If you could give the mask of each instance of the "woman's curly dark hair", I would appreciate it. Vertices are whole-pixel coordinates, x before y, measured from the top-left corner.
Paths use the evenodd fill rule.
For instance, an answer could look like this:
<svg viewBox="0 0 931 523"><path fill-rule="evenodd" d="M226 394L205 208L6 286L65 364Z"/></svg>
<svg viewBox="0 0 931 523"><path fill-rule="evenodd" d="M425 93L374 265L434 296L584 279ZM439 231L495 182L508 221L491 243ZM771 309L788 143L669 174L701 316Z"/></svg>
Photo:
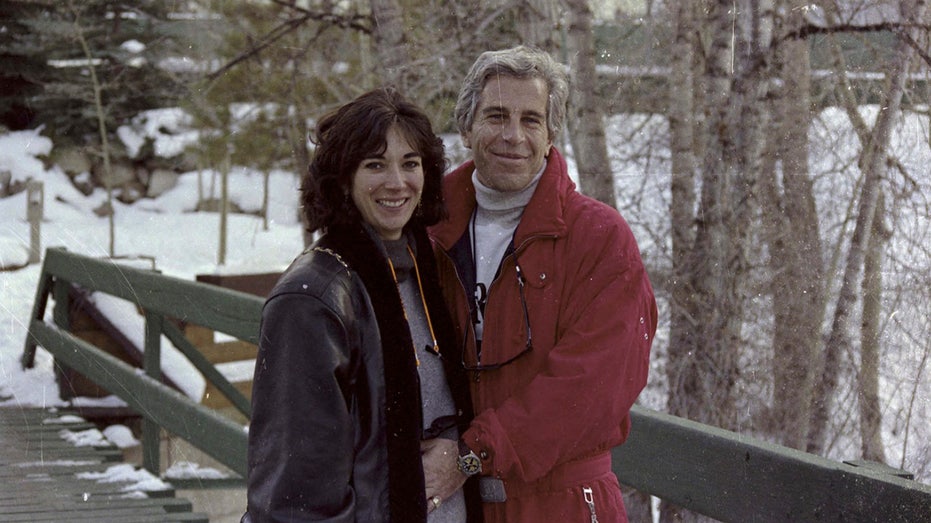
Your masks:
<svg viewBox="0 0 931 523"><path fill-rule="evenodd" d="M447 216L442 190L442 178L447 166L443 141L434 133L429 119L423 111L392 87L383 87L365 93L322 118L318 123L311 140L316 146L311 163L301 183L301 202L310 233L336 225L356 223L362 219L350 196L353 176L362 160L382 154L386 147L386 136L392 125L396 125L412 147L421 155L424 174L424 184L420 204L412 218L426 226L433 225Z"/></svg>

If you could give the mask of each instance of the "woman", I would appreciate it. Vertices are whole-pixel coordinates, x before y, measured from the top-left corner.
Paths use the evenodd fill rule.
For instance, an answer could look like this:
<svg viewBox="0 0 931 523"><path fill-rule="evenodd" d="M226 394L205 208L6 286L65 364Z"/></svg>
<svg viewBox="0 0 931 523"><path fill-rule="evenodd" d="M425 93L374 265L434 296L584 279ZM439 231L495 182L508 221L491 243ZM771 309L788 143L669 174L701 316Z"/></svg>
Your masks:
<svg viewBox="0 0 931 523"><path fill-rule="evenodd" d="M293 262L270 294L264 307L253 391L253 413L249 434L248 507L243 522L293 521L465 522L465 496L461 490L446 499L426 498L421 453L421 441L436 437L456 440L471 418L468 388L455 345L448 338L452 331L437 281L435 263L425 228L445 215L440 182L446 166L442 141L435 136L426 115L391 88L368 92L319 121L315 134L316 151L301 188L303 209L311 232L322 231L324 235Z"/></svg>

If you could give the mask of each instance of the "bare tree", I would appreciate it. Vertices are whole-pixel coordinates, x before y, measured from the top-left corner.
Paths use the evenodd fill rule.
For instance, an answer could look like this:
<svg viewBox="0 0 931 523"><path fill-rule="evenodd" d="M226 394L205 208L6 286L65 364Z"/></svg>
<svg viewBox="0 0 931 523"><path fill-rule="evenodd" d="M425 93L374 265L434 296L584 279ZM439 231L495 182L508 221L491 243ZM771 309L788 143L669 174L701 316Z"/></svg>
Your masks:
<svg viewBox="0 0 931 523"><path fill-rule="evenodd" d="M861 450L863 459L886 463L881 427L882 416L879 392L880 350L879 335L882 295L882 258L884 247L892 234L884 225L885 207L883 194L881 190L878 196L872 233L866 250L863 279L861 287L863 299L861 329L861 346L860 369L858 383L858 400L860 419Z"/></svg>
<svg viewBox="0 0 931 523"><path fill-rule="evenodd" d="M617 206L613 175L608 158L604 126L604 114L598 94L592 15L588 0L564 0L570 14L568 37L568 51L572 87L570 97L570 139L577 167L582 192L613 207Z"/></svg>
<svg viewBox="0 0 931 523"><path fill-rule="evenodd" d="M768 86L765 55L772 39L772 5L767 2L741 2L711 1L699 3L684 2L675 4L675 27L672 64L669 115L673 169L671 202L673 255L670 338L667 373L669 383L668 410L673 414L725 428L737 427L735 386L739 378L744 296L748 270L747 252L754 207L753 197L762 163L767 116L765 100ZM698 517L665 503L661 509L661 521L695 521ZM696 197L695 186L701 185Z"/></svg>
<svg viewBox="0 0 931 523"><path fill-rule="evenodd" d="M85 36L81 18L82 12L75 4L73 0L68 0L68 8L73 17L74 36L81 48L87 63L93 94L93 105L101 144L100 155L103 161L104 169L104 182L107 195L107 199L103 211L107 217L109 233L108 252L110 257L115 257L115 224L113 200L113 178L111 164L111 149L109 141L109 134L106 123L106 111L102 95L103 89L101 81L98 77L93 53Z"/></svg>
<svg viewBox="0 0 931 523"><path fill-rule="evenodd" d="M775 118L760 184L760 201L765 218L761 224L768 249L774 322L772 345L773 393L772 411L766 423L771 434L783 444L796 449L803 449L807 440L809 413L814 377L812 363L822 347L821 329L825 312L824 267L818 215L809 164L808 130L811 120L809 43L804 40L789 40L777 46L775 59L782 88L774 92L773 111ZM788 32L805 23L803 0L791 0L785 10L787 18L780 23L780 32Z"/></svg>
<svg viewBox="0 0 931 523"><path fill-rule="evenodd" d="M691 243L680 251L684 258L674 260L676 275L683 275L682 302L673 301L673 321L683 323L671 325L674 342L685 342L685 347L670 348L669 374L670 386L669 408L671 413L726 428L734 428L736 421L734 386L740 373L739 364L744 295L742 285L747 273L747 245L753 213L752 198L760 171L767 117L764 101L767 85L766 60L762 59L771 41L772 5L765 2L740 3L744 9L733 9L733 2L723 1L708 2L707 24L698 28L700 37L708 41L703 60L691 65L676 61L675 67L697 67L702 89L701 104L692 107L693 114L706 114L704 141L700 144L701 192L691 221L682 217L673 225L687 228L673 231L674 240L689 239ZM677 120L670 120L671 132L681 140L689 135L675 127L697 122L683 119L683 115L677 114ZM689 172L673 174L674 183L688 183ZM689 168L688 157L681 157L675 168ZM682 187L676 185L676 194L688 197ZM679 155L684 143L676 143L674 154ZM689 73L678 72L676 78L687 78Z"/></svg>
<svg viewBox="0 0 931 523"><path fill-rule="evenodd" d="M832 399L838 384L838 363L841 355L851 351L853 347L852 339L854 310L857 301L856 282L861 271L872 231L882 178L886 171L888 151L893 123L900 113L900 108L910 61L915 51L909 40L913 37L907 31L898 38L893 60L887 72L888 87L884 92L883 107L873 127L869 142L864 144L860 159L863 175L855 226L846 257L846 262L825 353L823 365L820 370L821 379L817 380L807 450L820 455L824 450L828 423L830 416ZM905 22L917 26L923 18L926 5L925 0L902 0L902 17Z"/></svg>
<svg viewBox="0 0 931 523"><path fill-rule="evenodd" d="M696 187L698 172L698 158L701 154L696 136L700 136L697 127L701 112L694 109L701 106L701 90L699 86L699 57L702 51L698 34L696 2L680 2L675 4L673 16L675 25L671 59L670 86L684 86L668 90L668 115L670 130L670 144L672 164L670 214L671 218L672 274L670 278L670 338L666 371L669 383L668 406L670 412L683 414L690 411L688 393L696 387L691 383L698 371L691 368L695 360L689 356L698 348L691 334L699 319L697 302L691 299L694 294L691 276L686 261L694 243L694 210L696 206Z"/></svg>
<svg viewBox="0 0 931 523"><path fill-rule="evenodd" d="M371 0L371 9L373 21L373 43L375 52L377 56L377 67L383 74L385 83L396 85L401 91L406 93L411 87L409 67L411 60L405 36L404 25L404 14L398 0Z"/></svg>
<svg viewBox="0 0 931 523"><path fill-rule="evenodd" d="M555 39L559 26L558 5L561 0L525 0L518 5L516 28L522 43L551 51L557 47ZM586 2L579 2L572 0L567 4L576 3L588 4Z"/></svg>

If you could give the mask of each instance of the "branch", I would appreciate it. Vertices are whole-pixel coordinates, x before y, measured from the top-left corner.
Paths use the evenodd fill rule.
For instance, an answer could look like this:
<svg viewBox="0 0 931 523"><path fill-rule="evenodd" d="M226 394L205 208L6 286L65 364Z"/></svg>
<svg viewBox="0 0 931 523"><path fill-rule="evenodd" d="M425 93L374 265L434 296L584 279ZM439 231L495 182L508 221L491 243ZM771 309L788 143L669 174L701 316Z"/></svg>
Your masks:
<svg viewBox="0 0 931 523"><path fill-rule="evenodd" d="M793 31L786 34L775 40L774 46L784 41L798 39L805 39L811 36L822 34L851 33L872 33L886 31L892 32L898 34L903 34L909 29L922 29L926 31L931 31L931 25L925 24L914 24L891 22L885 22L881 23L863 25L843 24L828 26L822 26L810 24L806 24Z"/></svg>
<svg viewBox="0 0 931 523"><path fill-rule="evenodd" d="M895 22L885 22L881 23L864 25L843 24L828 26L822 26L810 24L806 24L773 40L770 48L775 49L784 42L792 40L803 40L815 35L828 35L840 33L873 33L887 31L895 34L913 48L925 63L931 66L931 54L914 39L909 33L909 29L918 29L931 33L931 25L927 24L899 23Z"/></svg>
<svg viewBox="0 0 931 523"><path fill-rule="evenodd" d="M358 14L343 15L343 16L327 12L317 12L295 5L293 0L270 0L275 4L300 13L309 19L327 23L343 28L354 29L365 34L371 34L372 30L371 26L373 22L371 16Z"/></svg>
<svg viewBox="0 0 931 523"><path fill-rule="evenodd" d="M924 48L909 34L908 29L919 29L931 33L931 25L890 22L883 23L863 25L841 24L827 27L809 24L804 25L795 30L785 34L779 38L775 39L771 47L774 48L783 42L791 40L806 39L811 36L823 34L850 33L871 33L887 31L895 34L911 46L927 64L931 66L931 54Z"/></svg>
<svg viewBox="0 0 931 523"><path fill-rule="evenodd" d="M310 18L305 16L300 18L289 19L273 29L261 39L258 44L253 46L236 57L217 70L207 75L207 79L211 82L238 64L258 54L263 50L271 45L275 42L303 25Z"/></svg>
<svg viewBox="0 0 931 523"><path fill-rule="evenodd" d="M371 35L371 27L360 22L370 21L370 17L363 15L355 15L341 16L324 12L316 12L290 4L284 0L271 0L275 4L286 7L300 13L300 16L286 20L259 39L259 43L237 56L217 70L207 75L208 81L213 81L238 64L258 54L277 41L312 20L329 24L339 27L353 29Z"/></svg>
<svg viewBox="0 0 931 523"><path fill-rule="evenodd" d="M931 66L931 54L914 39L909 33L904 33L900 35L908 45L912 47L925 63Z"/></svg>

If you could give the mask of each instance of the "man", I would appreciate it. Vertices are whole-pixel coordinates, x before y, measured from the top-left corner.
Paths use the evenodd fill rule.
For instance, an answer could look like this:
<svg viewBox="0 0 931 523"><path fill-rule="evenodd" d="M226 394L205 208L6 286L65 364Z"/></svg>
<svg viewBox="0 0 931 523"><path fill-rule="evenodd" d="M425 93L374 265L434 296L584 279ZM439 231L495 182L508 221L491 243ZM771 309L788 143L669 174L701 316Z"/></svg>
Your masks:
<svg viewBox="0 0 931 523"><path fill-rule="evenodd" d="M444 192L451 217L430 229L440 264L440 276L463 341L461 363L470 373L475 418L456 446L424 445L423 454L428 499L435 507L470 476L478 476L486 522L596 521L627 522L618 482L611 469L610 449L624 442L630 429L629 410L646 383L650 348L658 319L654 296L633 235L616 210L576 192L561 154L552 145L565 119L568 84L564 68L543 51L519 47L481 54L467 76L457 102L456 116L461 136L474 158L445 177Z"/></svg>

